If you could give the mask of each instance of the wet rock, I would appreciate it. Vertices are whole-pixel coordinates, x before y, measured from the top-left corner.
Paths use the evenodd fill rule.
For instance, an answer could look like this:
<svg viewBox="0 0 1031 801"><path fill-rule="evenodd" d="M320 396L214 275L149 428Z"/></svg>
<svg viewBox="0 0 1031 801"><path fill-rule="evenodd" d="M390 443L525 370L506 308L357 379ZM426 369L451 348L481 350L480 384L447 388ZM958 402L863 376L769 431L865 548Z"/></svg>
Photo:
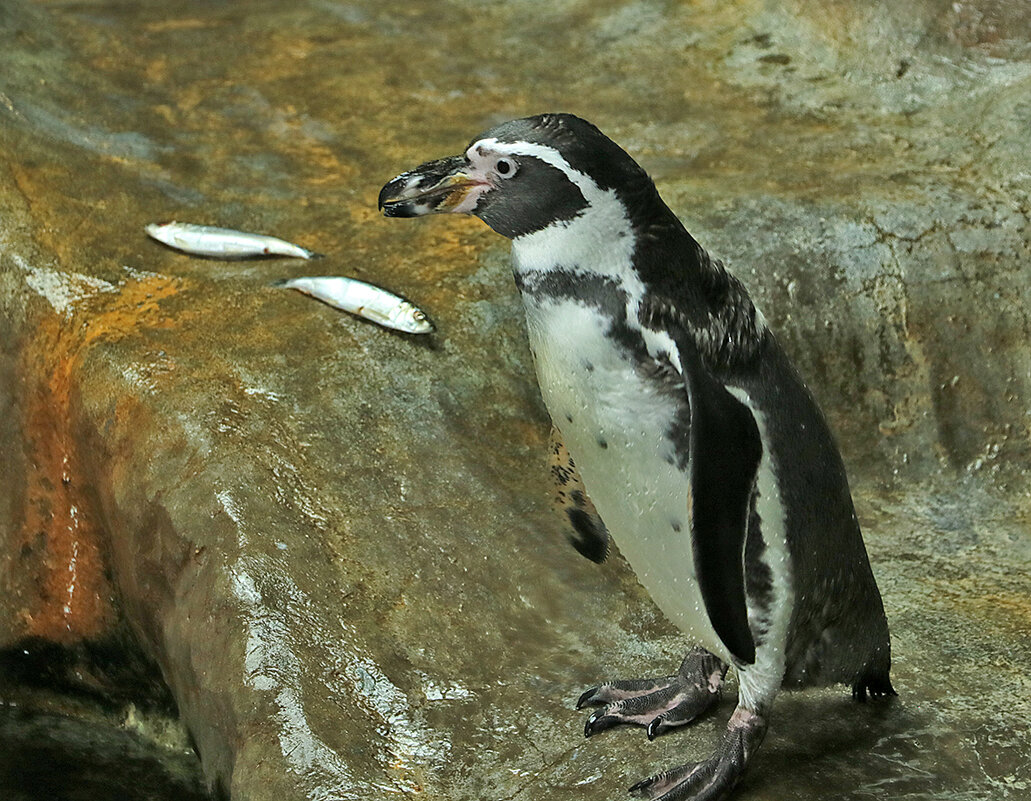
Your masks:
<svg viewBox="0 0 1031 801"><path fill-rule="evenodd" d="M0 784L8 801L35 801L46 798L79 799L94 801L123 801L127 799L176 799L180 801L202 801L209 798L193 754L186 743L158 745L152 736L133 731L130 725L118 725L87 715L74 717L36 711L30 712L4 707L0 709L0 740L4 745L0 758Z"/></svg>
<svg viewBox="0 0 1031 801"><path fill-rule="evenodd" d="M838 689L782 697L765 753L743 785L741 798L850 798L865 794L1021 798L1028 784L1026 719L1028 499L1021 479L1029 459L1027 94L1031 81L1023 3L919 4L903 15L888 4L618 4L340 3L41 7L16 0L3 5L0 209L0 650L37 638L79 658L100 642L128 642L159 667L212 784L236 798L553 797L613 798L646 774L705 755L730 706L688 732L649 743L627 731L584 742L572 700L600 677L672 668L683 646L617 557L596 568L569 548L548 503L547 436L503 244L473 220L387 221L374 210L377 188L399 169L454 150L492 122L552 108L590 117L640 159L697 238L744 279L831 417L852 471L859 510L893 627L898 704L858 709ZM407 338L270 286L274 280L313 271L354 276L392 288L426 308L440 330L427 339ZM326 260L223 263L185 257L145 240L143 224L172 218L266 231L327 253ZM81 686L62 672L52 692L119 709L145 691L111 695L118 671L93 671ZM42 690L8 670L0 699L39 705ZM31 741L37 730L5 716L0 737Z"/></svg>

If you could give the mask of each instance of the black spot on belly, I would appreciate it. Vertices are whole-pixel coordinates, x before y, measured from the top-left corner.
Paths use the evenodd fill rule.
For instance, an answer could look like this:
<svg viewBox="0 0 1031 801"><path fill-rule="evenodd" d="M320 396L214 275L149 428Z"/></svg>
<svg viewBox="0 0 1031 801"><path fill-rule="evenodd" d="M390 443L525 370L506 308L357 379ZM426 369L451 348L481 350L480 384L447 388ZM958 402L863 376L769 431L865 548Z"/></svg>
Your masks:
<svg viewBox="0 0 1031 801"><path fill-rule="evenodd" d="M565 415L567 422L573 422L573 418L571 414L567 413Z"/></svg>
<svg viewBox="0 0 1031 801"><path fill-rule="evenodd" d="M595 368L592 362L585 360L584 359L583 364L584 369L588 372L593 372Z"/></svg>
<svg viewBox="0 0 1031 801"><path fill-rule="evenodd" d="M571 525L578 536L570 538L575 548L583 555L597 563L603 562L607 556L608 548L608 534L600 518L593 517L583 510L583 509L567 509L567 515Z"/></svg>
<svg viewBox="0 0 1031 801"><path fill-rule="evenodd" d="M671 520L671 526L673 531L679 533L682 529L682 525L680 521L676 520Z"/></svg>
<svg viewBox="0 0 1031 801"><path fill-rule="evenodd" d="M608 445L607 441L603 438L598 438L597 443L599 447L603 449L607 449Z"/></svg>

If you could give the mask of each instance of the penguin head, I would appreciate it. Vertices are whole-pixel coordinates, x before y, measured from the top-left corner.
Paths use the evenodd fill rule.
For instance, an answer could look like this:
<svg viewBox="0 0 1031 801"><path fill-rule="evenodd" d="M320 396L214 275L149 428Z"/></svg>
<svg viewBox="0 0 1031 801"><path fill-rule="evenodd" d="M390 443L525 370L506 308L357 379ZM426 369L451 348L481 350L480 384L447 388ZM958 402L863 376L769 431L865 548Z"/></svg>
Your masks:
<svg viewBox="0 0 1031 801"><path fill-rule="evenodd" d="M635 199L655 191L651 180L629 155L589 122L570 114L544 114L505 122L476 137L460 155L430 161L389 181L379 193L379 207L387 217L410 217L438 213L468 213L480 218L499 234L513 239L579 218L602 196L611 197L614 191L626 207Z"/></svg>

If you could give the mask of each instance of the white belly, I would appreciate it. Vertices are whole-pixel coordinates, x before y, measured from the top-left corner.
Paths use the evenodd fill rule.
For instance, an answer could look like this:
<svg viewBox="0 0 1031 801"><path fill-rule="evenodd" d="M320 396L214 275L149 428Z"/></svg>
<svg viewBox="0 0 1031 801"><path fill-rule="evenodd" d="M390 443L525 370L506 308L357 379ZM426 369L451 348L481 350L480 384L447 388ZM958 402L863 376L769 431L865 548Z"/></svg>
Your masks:
<svg viewBox="0 0 1031 801"><path fill-rule="evenodd" d="M543 398L578 468L588 492L624 557L664 614L694 640L727 661L730 656L710 624L696 580L687 516L688 475L677 468L672 443L668 437L677 407L672 397L654 384L641 378L605 333L608 322L594 309L576 301L527 298L528 332Z"/></svg>

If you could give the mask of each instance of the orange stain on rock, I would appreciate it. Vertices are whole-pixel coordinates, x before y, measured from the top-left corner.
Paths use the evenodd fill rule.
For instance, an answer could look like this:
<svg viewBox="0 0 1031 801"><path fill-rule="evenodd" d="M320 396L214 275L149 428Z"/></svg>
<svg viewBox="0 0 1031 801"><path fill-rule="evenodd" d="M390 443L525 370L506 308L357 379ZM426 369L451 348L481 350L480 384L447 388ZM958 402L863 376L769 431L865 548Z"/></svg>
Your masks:
<svg viewBox="0 0 1031 801"><path fill-rule="evenodd" d="M28 470L21 542L22 570L30 574L21 614L22 634L67 643L97 636L115 621L112 590L105 560L105 532L92 491L91 477L83 472L77 414L77 380L85 356L96 343L117 341L143 328L173 325L161 312L159 301L178 292L180 281L159 276L129 279L115 292L105 292L80 302L70 315L51 314L42 318L34 340L26 350L22 369L28 389L23 404Z"/></svg>

